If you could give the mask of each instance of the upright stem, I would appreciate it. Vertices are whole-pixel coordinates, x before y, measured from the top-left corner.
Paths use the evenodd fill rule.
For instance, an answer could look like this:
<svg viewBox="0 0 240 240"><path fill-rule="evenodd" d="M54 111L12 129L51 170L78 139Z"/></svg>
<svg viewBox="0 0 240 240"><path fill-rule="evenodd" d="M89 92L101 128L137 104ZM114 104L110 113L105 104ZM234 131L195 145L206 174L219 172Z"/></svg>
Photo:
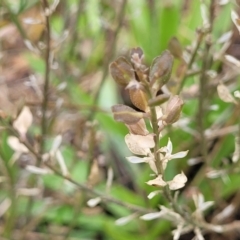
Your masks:
<svg viewBox="0 0 240 240"><path fill-rule="evenodd" d="M200 138L200 148L201 154L205 162L206 161L207 163L207 145L206 138L204 133L205 131L204 120L206 115L205 111L205 107L207 95L207 76L206 72L210 67L211 63L210 61L209 54L211 46L211 35L213 27L214 16L215 0L211 0L211 3L209 9L209 25L207 33L205 40L205 50L204 48L202 63L203 61L202 69L199 82L199 105L198 118L198 122Z"/></svg>
<svg viewBox="0 0 240 240"><path fill-rule="evenodd" d="M42 0L42 2L43 8L45 12L46 30L46 38L45 44L46 42L45 61L45 76L43 92L43 96L42 107L41 106L42 112L41 129L42 139L41 137L40 148L40 153L41 155L44 151L44 144L47 131L47 111L49 96L49 89L50 69L50 61L51 55L50 53L51 49L50 45L51 37L50 24L49 19L49 15L46 10L50 9L49 8L48 1L46 0Z"/></svg>
<svg viewBox="0 0 240 240"><path fill-rule="evenodd" d="M102 77L101 79L99 88L97 90L93 100L93 104L96 105L98 101L100 94L101 89L106 79L108 73L109 65L114 55L117 41L117 37L121 29L123 22L124 18L124 14L127 3L127 0L123 0L121 5L119 13L117 19L117 26L114 32L113 33L113 38L110 42L107 47L107 52L105 58L104 56L103 70ZM90 121L93 120L95 115L95 111L91 111L88 118Z"/></svg>

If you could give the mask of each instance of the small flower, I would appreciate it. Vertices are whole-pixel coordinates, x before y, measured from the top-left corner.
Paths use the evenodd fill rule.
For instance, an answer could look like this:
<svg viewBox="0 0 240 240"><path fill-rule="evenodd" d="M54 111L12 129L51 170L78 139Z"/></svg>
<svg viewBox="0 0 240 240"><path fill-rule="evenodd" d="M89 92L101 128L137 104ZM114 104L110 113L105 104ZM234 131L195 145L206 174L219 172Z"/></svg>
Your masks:
<svg viewBox="0 0 240 240"><path fill-rule="evenodd" d="M168 161L169 161L173 159L183 158L187 155L188 151L187 149L187 151L183 151L173 154L172 155L172 150L173 148L172 143L169 137L168 142L168 143L166 147L163 147L159 149L160 154L161 153L165 153L165 154L162 159L163 170L164 169L165 171Z"/></svg>
<svg viewBox="0 0 240 240"><path fill-rule="evenodd" d="M202 217L203 213L202 215L203 211L204 211L213 205L215 203L212 201L206 201L205 203L204 196L200 193L198 193L193 195L193 199L196 209L194 213L192 214L199 216L200 216Z"/></svg>
<svg viewBox="0 0 240 240"><path fill-rule="evenodd" d="M158 173L157 168L155 163L155 159L153 154L149 152L147 157L143 157L143 158L135 156L126 157L126 159L130 162L135 164L142 163L148 163L153 172L157 174Z"/></svg>
<svg viewBox="0 0 240 240"><path fill-rule="evenodd" d="M149 185L159 187L166 187L164 186L168 185L170 190L177 190L185 186L186 181L187 183L187 178L183 172L181 174L177 174L171 181L164 181L162 175L158 175L157 178L154 179L147 182L145 182Z"/></svg>

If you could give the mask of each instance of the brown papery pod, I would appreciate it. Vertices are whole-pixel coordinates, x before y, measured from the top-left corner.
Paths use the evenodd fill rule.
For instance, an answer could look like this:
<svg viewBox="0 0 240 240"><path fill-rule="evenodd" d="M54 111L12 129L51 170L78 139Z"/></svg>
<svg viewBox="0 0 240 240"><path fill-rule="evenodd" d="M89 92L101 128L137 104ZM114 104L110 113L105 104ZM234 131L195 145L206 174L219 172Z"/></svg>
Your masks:
<svg viewBox="0 0 240 240"><path fill-rule="evenodd" d="M149 108L148 106L148 102L146 94L143 90L139 88L132 87L130 88L129 89L129 94L131 101L135 107L136 107L141 110L145 112L147 112Z"/></svg>
<svg viewBox="0 0 240 240"><path fill-rule="evenodd" d="M116 61L112 62L109 67L110 71L110 73L115 81L120 85L126 87L131 80L135 78L134 71L132 67L131 63L129 63L127 59L123 57L119 57Z"/></svg>
<svg viewBox="0 0 240 240"><path fill-rule="evenodd" d="M112 111L114 115L114 119L119 122L122 122L128 125L135 124L141 119L144 117L144 113L140 112L137 111L132 108L125 105L119 104L118 105L114 105L112 108Z"/></svg>
<svg viewBox="0 0 240 240"><path fill-rule="evenodd" d="M167 125L175 123L180 117L181 112L183 105L184 104L182 99L177 95L175 96L173 96L169 101L167 105L165 113L162 118L163 122Z"/></svg>
<svg viewBox="0 0 240 240"><path fill-rule="evenodd" d="M166 50L159 56L154 59L150 69L149 77L151 85L154 85L154 89L155 87L158 91L164 84L166 84L170 77L171 72L173 63L173 57L169 51L167 50Z"/></svg>
<svg viewBox="0 0 240 240"><path fill-rule="evenodd" d="M146 136L148 133L149 135L149 132L146 127L146 125L144 119L140 119L137 123L129 125L125 125L128 127L130 133L132 134Z"/></svg>
<svg viewBox="0 0 240 240"><path fill-rule="evenodd" d="M156 98L151 99L148 101L148 105L151 107L158 106L165 102L169 99L170 96L167 94L161 94L155 97Z"/></svg>
<svg viewBox="0 0 240 240"><path fill-rule="evenodd" d="M174 37L170 39L168 47L172 55L177 58L180 59L182 58L182 53L183 53L181 44L180 44L179 40L175 37Z"/></svg>

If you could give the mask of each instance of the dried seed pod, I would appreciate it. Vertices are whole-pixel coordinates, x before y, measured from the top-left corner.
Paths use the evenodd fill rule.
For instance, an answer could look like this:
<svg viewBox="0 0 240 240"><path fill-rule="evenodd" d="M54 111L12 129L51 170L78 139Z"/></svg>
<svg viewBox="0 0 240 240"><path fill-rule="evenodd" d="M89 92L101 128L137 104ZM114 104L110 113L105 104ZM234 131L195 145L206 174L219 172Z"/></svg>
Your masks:
<svg viewBox="0 0 240 240"><path fill-rule="evenodd" d="M133 87L129 89L129 94L131 101L133 104L135 106L141 110L145 112L149 111L148 110L148 102L146 94L142 89L138 88L135 88Z"/></svg>
<svg viewBox="0 0 240 240"><path fill-rule="evenodd" d="M183 100L177 95L175 96L173 96L169 101L167 105L166 111L162 118L163 122L167 125L175 123L178 119L179 119L180 115L183 105Z"/></svg>
<svg viewBox="0 0 240 240"><path fill-rule="evenodd" d="M158 90L165 84L166 84L170 77L171 72L173 63L173 57L169 51L167 50L166 50L159 56L154 59L152 64L150 70L149 76L150 82L154 87L154 88Z"/></svg>
<svg viewBox="0 0 240 240"><path fill-rule="evenodd" d="M168 47L172 55L177 58L181 59L182 57L182 47L179 41L176 37L174 37L170 39Z"/></svg>
<svg viewBox="0 0 240 240"><path fill-rule="evenodd" d="M133 69L131 63L129 63L127 59L123 57L119 57L116 61L112 62L109 67L110 69L110 73L115 81L120 85L125 86L123 87L127 86L130 81L135 78L134 70Z"/></svg>

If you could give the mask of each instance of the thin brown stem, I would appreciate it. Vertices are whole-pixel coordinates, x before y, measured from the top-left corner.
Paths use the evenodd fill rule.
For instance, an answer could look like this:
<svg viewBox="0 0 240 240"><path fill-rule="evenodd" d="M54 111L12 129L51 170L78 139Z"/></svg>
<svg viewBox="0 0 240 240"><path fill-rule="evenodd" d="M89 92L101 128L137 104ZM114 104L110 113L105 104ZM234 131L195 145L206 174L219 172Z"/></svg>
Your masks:
<svg viewBox="0 0 240 240"><path fill-rule="evenodd" d="M44 144L47 132L47 112L49 97L49 89L50 73L51 47L50 48L51 35L50 24L49 15L46 10L49 10L49 5L47 0L42 0L42 4L44 12L45 12L46 28L46 35L45 42L46 46L45 57L45 76L43 92L43 96L42 107L41 106L42 111L41 130L41 135L40 150L40 154L43 154L44 150Z"/></svg>
<svg viewBox="0 0 240 240"><path fill-rule="evenodd" d="M154 212L154 210L141 207L128 203L122 201L112 197L105 194L100 193L100 192L93 189L83 184L77 182L71 178L72 177L62 175L62 173L55 168L53 166L46 162L45 165L50 169L57 175L67 180L72 183L80 190L84 191L90 195L100 197L103 202L108 202L117 204L117 205L125 207L130 210L135 212L142 213L142 214L147 213Z"/></svg>
<svg viewBox="0 0 240 240"><path fill-rule="evenodd" d="M112 35L113 35L113 38L107 46L107 53L105 57L104 56L103 71L102 76L99 87L97 90L93 100L93 105L97 105L97 104L100 94L101 89L105 81L108 74L109 64L111 61L114 55L117 41L118 38L117 38L123 24L123 22L125 14L124 14L127 3L127 0L123 0L122 2L118 16L116 20L117 24L117 26L114 31ZM91 112L89 116L90 121L91 120L94 118L95 112Z"/></svg>
<svg viewBox="0 0 240 240"><path fill-rule="evenodd" d="M189 77L187 73L188 73L189 70L191 70L191 68L194 62L197 55L197 53L199 49L204 38L205 32L200 30L198 32L198 36L197 41L190 58L189 63L188 61L187 66L184 71L179 81L180 82L180 86L178 90L178 94L180 93L184 85L187 78L188 77Z"/></svg>

